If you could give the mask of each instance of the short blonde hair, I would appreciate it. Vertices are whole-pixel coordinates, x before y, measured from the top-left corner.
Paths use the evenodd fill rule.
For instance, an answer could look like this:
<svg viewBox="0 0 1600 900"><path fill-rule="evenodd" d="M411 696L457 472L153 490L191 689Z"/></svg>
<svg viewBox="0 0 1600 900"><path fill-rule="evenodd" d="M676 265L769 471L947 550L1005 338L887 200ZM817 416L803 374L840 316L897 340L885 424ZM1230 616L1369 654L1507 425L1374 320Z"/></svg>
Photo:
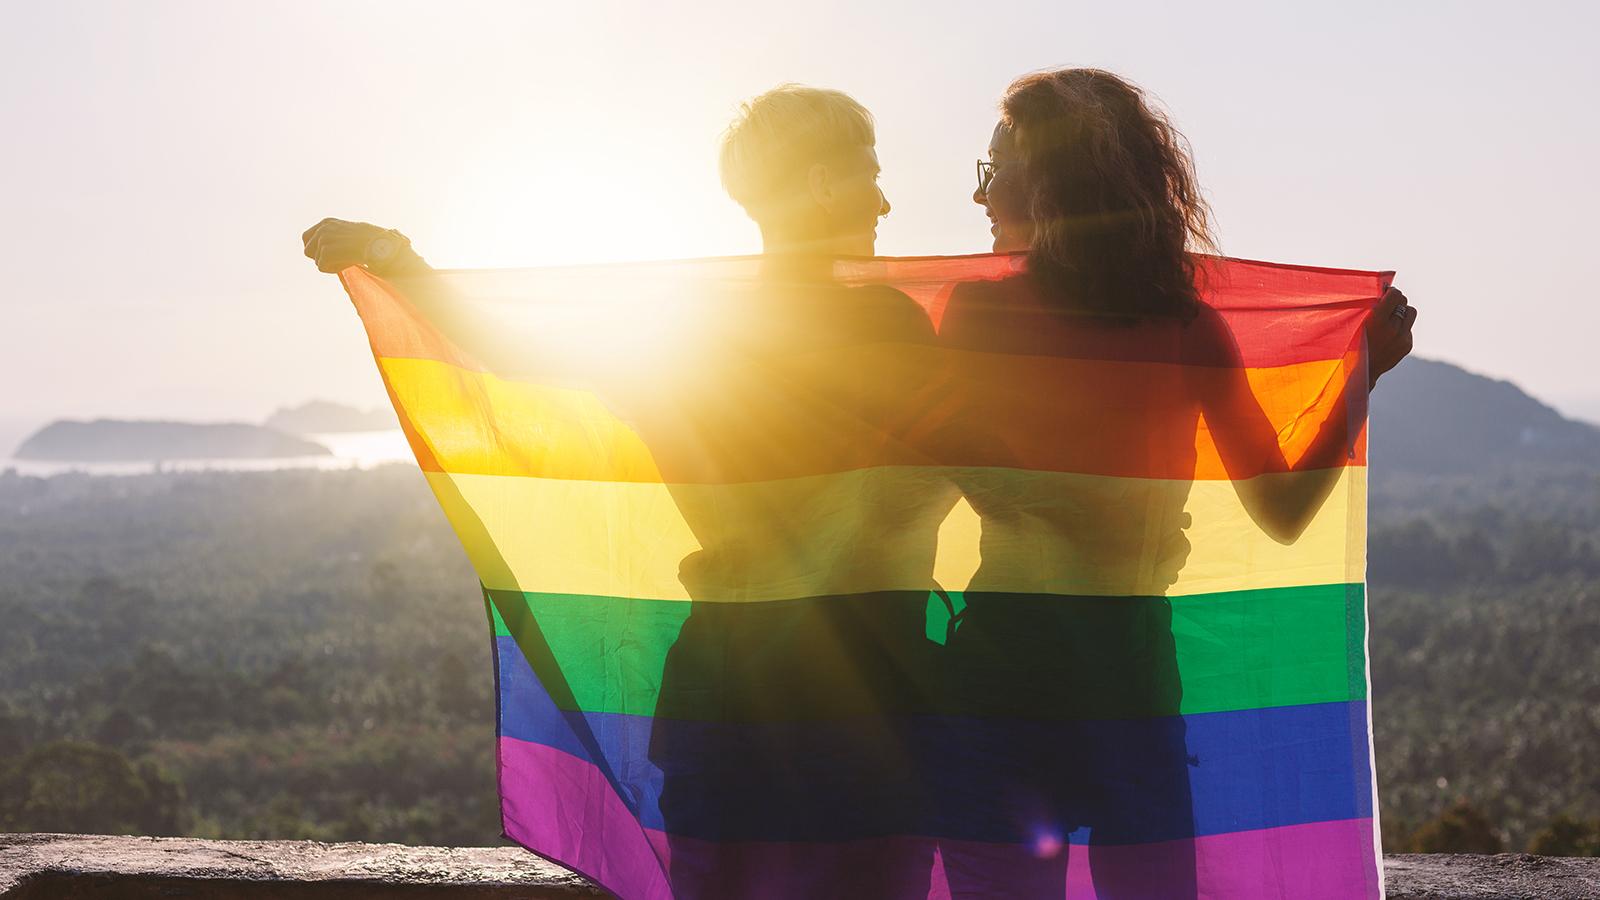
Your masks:
<svg viewBox="0 0 1600 900"><path fill-rule="evenodd" d="M722 182L727 193L753 217L770 208L796 186L799 177L813 162L824 161L843 149L876 144L873 118L866 108L844 92L792 84L782 84L744 103L722 138L719 165Z"/></svg>

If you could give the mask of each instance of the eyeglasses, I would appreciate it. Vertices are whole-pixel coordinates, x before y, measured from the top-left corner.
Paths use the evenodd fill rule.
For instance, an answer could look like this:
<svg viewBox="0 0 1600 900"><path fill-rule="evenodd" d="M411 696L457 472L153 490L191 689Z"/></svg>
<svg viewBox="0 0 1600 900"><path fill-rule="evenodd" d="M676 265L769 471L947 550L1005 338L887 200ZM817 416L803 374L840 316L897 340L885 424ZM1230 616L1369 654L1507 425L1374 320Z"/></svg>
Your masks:
<svg viewBox="0 0 1600 900"><path fill-rule="evenodd" d="M995 175L995 164L990 160L978 159L976 165L977 170L978 186L977 193L985 194Z"/></svg>

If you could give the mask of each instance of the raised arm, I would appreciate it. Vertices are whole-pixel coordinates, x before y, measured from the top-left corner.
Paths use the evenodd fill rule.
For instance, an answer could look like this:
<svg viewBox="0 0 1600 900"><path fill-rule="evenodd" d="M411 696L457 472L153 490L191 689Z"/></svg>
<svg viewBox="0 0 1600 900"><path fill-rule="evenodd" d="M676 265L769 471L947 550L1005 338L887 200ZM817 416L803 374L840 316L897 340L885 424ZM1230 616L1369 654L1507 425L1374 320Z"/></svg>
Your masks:
<svg viewBox="0 0 1600 900"><path fill-rule="evenodd" d="M1333 415L1323 422L1306 452L1291 465L1283 455L1276 431L1255 398L1241 366L1215 368L1203 374L1200 395L1203 412L1222 461L1245 508L1259 528L1279 543L1292 543L1303 533L1335 485L1354 435L1350 433L1348 416ZM1399 363L1411 350L1416 311L1397 288L1389 288L1363 327L1368 349L1368 390L1374 388L1379 377ZM1348 381L1328 387L1336 392L1329 409L1343 409L1350 386ZM1224 329L1215 339L1233 342ZM1278 473L1267 477L1252 474L1261 472Z"/></svg>
<svg viewBox="0 0 1600 900"><path fill-rule="evenodd" d="M497 374L512 377L548 374L548 356L537 352L537 335L522 334L502 323L474 314L455 299L448 281L436 272L412 247L410 241L398 231L366 223L326 218L302 233L305 255L314 261L319 271L335 274L351 266L361 266L396 285L423 316L455 344L464 349Z"/></svg>

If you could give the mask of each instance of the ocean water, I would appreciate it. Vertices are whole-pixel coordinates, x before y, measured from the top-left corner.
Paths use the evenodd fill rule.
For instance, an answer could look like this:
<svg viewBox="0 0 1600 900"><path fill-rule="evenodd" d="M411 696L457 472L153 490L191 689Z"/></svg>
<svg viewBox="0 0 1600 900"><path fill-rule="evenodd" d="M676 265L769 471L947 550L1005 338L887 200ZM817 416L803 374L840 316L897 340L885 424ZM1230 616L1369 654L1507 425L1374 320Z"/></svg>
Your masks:
<svg viewBox="0 0 1600 900"><path fill-rule="evenodd" d="M125 475L146 474L158 471L268 471L295 468L338 469L367 468L388 463L413 461L413 456L400 429L386 430L302 435L307 439L327 447L333 455L262 458L190 459L170 459L158 461L62 462L0 458L0 471L13 470L22 475L44 477L70 472L98 475Z"/></svg>

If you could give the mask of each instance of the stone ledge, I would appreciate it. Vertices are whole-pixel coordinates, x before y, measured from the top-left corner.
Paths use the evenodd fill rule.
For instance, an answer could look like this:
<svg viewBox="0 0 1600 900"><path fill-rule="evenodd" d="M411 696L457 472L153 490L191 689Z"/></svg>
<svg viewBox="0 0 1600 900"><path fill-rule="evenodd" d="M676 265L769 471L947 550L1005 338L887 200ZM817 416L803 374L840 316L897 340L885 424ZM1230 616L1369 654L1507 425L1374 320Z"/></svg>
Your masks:
<svg viewBox="0 0 1600 900"><path fill-rule="evenodd" d="M1530 854L1471 855L1466 854L1407 854L1385 856L1387 895L1391 900L1570 900L1589 900L1600 897L1600 858L1571 858L1535 856Z"/></svg>
<svg viewBox="0 0 1600 900"><path fill-rule="evenodd" d="M518 848L448 848L359 843L328 844L302 841L228 841L179 838L45 834L0 834L0 897L6 900L127 898L131 900L187 898L272 898L324 900L389 897L412 898L566 898L607 896L584 878ZM1400 900L1600 900L1600 859L1567 859L1515 854L1488 856L1440 854L1386 856L1388 897Z"/></svg>
<svg viewBox="0 0 1600 900"><path fill-rule="evenodd" d="M118 898L219 898L311 898L315 900L353 900L384 897L419 898L588 898L609 896L582 877L517 847L483 848L449 848L360 843L324 843L304 841L233 841L154 837L47 834L0 834L0 898L7 900Z"/></svg>

